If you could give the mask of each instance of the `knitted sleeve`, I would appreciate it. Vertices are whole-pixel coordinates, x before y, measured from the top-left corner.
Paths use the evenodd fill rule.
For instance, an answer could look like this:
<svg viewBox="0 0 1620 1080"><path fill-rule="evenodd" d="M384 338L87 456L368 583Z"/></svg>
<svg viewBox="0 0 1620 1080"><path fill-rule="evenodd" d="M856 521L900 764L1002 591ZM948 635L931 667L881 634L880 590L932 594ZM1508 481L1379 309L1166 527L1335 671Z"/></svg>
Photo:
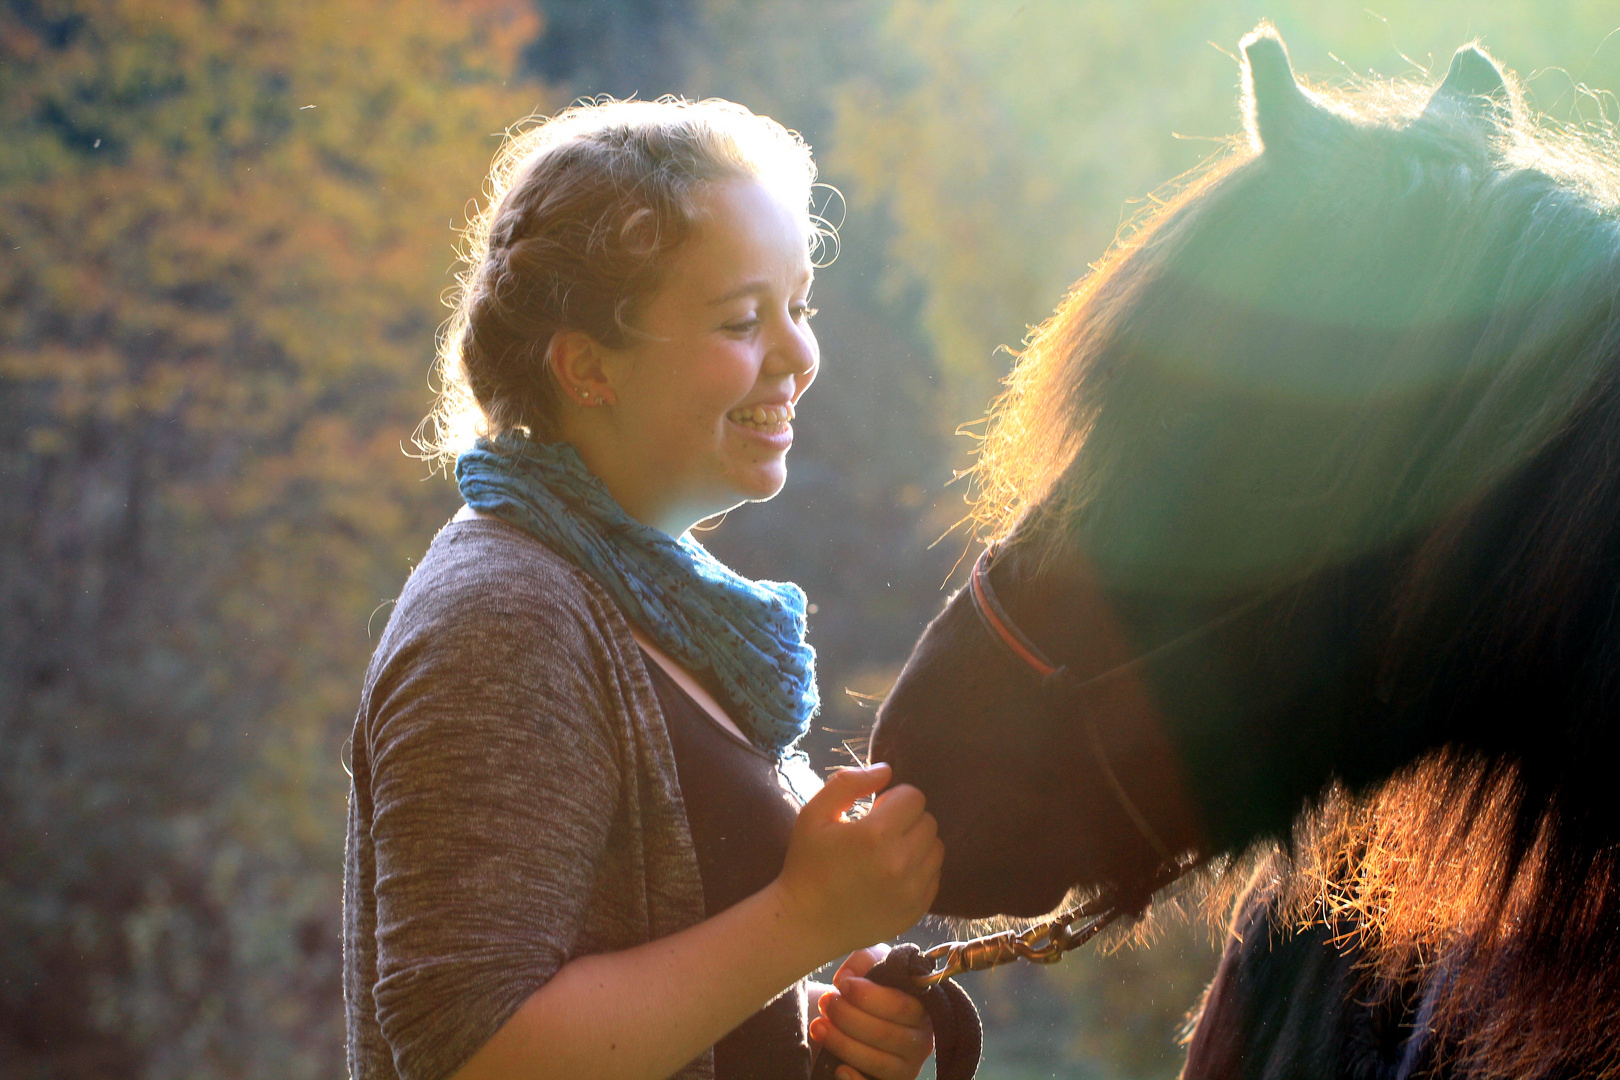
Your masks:
<svg viewBox="0 0 1620 1080"><path fill-rule="evenodd" d="M575 589L548 588L545 581L493 575L472 558L457 566L453 557L426 580L407 586L369 678L362 728L367 745L356 748L356 784L367 784L371 813L369 837L375 869L376 1019L403 1080L440 1080L460 1066L567 960L580 932L612 827L624 770L614 738L612 667L591 612Z"/></svg>

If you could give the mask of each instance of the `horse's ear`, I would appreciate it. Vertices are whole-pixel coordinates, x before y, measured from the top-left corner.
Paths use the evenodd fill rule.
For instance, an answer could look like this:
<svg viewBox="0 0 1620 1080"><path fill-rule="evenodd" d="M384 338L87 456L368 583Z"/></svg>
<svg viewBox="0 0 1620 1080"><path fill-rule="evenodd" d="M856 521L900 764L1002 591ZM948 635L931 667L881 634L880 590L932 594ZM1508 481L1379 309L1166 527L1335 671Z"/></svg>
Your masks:
<svg viewBox="0 0 1620 1080"><path fill-rule="evenodd" d="M1481 114L1494 106L1510 102L1510 94L1505 77L1493 59L1473 42L1461 48L1455 53L1445 77L1432 96L1425 111L1430 112L1447 105Z"/></svg>
<svg viewBox="0 0 1620 1080"><path fill-rule="evenodd" d="M1263 21L1256 29L1242 39L1240 45L1243 55L1244 114L1252 137L1263 146L1270 147L1286 142L1313 110L1313 105L1295 79L1286 49L1275 28Z"/></svg>

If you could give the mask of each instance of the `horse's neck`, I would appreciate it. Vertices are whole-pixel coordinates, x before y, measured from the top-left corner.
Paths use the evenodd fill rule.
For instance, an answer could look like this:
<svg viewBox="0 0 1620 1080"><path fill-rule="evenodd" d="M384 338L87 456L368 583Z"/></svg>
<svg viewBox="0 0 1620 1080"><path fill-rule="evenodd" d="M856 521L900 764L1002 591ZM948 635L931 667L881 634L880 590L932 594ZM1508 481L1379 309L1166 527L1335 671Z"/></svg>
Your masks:
<svg viewBox="0 0 1620 1080"><path fill-rule="evenodd" d="M1357 787L1391 774L1446 735L1425 712L1380 697L1381 644L1376 625L1380 597L1387 593L1388 564L1371 558L1363 564L1320 576L1306 587L1278 591L1199 639L1154 659L1149 676L1213 842L1220 848L1241 848L1260 835L1284 835L1303 804L1337 778Z"/></svg>

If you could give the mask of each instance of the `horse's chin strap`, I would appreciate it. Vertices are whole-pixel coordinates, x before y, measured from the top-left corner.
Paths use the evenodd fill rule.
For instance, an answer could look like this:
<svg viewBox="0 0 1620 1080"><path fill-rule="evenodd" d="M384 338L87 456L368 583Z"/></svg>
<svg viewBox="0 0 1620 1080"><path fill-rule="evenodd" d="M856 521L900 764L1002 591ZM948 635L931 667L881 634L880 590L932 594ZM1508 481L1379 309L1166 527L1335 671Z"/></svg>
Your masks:
<svg viewBox="0 0 1620 1080"><path fill-rule="evenodd" d="M1163 863L1171 863L1175 858L1169 847L1154 829L1132 799L1113 768L1100 735L1077 692L1082 684L1070 686L1067 669L1061 667L1043 680L1043 688L1051 699L1068 704L1070 713L1078 718L1086 736L1094 757L1118 804L1143 838Z"/></svg>

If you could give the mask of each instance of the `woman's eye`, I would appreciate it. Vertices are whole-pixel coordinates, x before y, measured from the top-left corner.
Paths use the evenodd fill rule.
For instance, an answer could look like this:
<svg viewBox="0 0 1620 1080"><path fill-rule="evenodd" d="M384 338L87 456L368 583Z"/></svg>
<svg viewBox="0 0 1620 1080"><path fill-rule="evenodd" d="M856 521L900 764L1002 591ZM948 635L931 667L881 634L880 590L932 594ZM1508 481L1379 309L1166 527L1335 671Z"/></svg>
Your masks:
<svg viewBox="0 0 1620 1080"><path fill-rule="evenodd" d="M760 326L760 320L756 317L725 324L723 328L730 333L741 335L751 334Z"/></svg>
<svg viewBox="0 0 1620 1080"><path fill-rule="evenodd" d="M796 320L801 321L806 321L814 317L817 313L818 309L805 305L801 305L794 310Z"/></svg>

